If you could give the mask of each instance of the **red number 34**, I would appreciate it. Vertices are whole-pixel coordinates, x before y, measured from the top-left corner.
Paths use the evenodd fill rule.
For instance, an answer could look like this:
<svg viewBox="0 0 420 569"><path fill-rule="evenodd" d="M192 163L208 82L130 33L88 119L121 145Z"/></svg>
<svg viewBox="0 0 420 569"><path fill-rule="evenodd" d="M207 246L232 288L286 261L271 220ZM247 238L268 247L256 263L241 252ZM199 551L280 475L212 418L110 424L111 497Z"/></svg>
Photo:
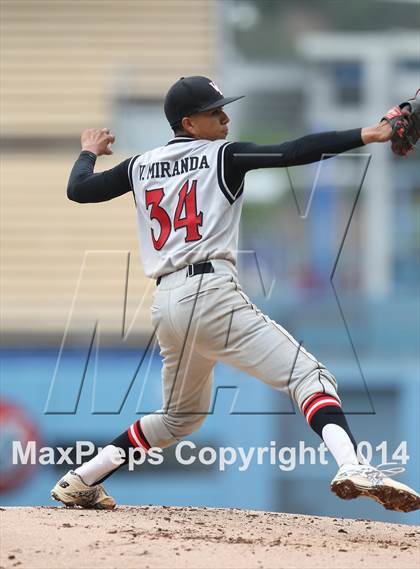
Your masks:
<svg viewBox="0 0 420 569"><path fill-rule="evenodd" d="M187 242L200 240L202 237L198 229L202 225L203 217L203 212L197 213L196 190L197 180L191 182L191 187L188 192L189 183L187 180L178 193L178 201L173 221L173 227L175 231L185 227L186 231L185 241ZM164 188L158 188L151 190L147 190L145 199L147 210L151 205L150 214L150 218L157 220L160 226L160 232L158 237L155 236L155 232L151 228L151 233L154 246L156 250L162 249L170 235L172 226L170 217L167 212L160 204L164 196ZM182 216L184 210L184 216Z"/></svg>

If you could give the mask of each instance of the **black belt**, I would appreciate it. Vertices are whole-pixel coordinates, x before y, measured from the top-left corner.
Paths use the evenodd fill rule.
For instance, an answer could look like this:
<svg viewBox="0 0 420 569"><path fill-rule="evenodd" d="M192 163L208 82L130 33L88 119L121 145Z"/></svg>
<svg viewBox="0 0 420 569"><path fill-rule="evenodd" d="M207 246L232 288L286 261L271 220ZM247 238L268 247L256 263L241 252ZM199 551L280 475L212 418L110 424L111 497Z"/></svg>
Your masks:
<svg viewBox="0 0 420 569"><path fill-rule="evenodd" d="M214 268L211 262L210 261L206 262L202 262L188 265L186 268L187 272L186 276L191 277L199 274L210 273L215 273ZM157 279L156 284L159 285L161 281L162 277L160 275Z"/></svg>

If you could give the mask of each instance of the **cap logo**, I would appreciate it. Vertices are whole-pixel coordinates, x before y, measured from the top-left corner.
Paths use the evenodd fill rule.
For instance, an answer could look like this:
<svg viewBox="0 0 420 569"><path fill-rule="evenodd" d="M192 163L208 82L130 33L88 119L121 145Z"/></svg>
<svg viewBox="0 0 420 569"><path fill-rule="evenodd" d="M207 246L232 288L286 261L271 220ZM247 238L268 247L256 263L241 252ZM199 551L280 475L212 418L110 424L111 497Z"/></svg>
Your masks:
<svg viewBox="0 0 420 569"><path fill-rule="evenodd" d="M213 87L213 89L217 91L222 97L223 95L223 94L217 85L212 81L211 82L210 80L209 85Z"/></svg>

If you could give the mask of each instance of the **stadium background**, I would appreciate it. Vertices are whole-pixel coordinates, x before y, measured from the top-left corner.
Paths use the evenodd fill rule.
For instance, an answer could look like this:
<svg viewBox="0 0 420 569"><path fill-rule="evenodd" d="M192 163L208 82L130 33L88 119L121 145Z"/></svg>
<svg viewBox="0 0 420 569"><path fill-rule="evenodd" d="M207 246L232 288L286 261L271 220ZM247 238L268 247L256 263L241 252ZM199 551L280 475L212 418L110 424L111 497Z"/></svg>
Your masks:
<svg viewBox="0 0 420 569"><path fill-rule="evenodd" d="M213 76L226 94L244 93L248 97L230 108L232 140L279 141L317 130L348 128L374 123L390 105L414 93L420 83L419 6L412 2L372 1L167 1L73 2L1 1L1 321L2 325L0 435L1 503L7 505L49 504L49 487L66 468L58 466L12 467L11 440L36 438L44 446L71 446L76 439L103 444L130 423L134 415L160 407L160 365L148 313L154 283L145 278L138 260L135 211L130 194L104 204L79 205L66 200L66 181L79 147L80 132L86 127L107 126L117 134L113 157L98 160L97 169L105 169L131 155L166 142L171 135L162 112L162 98L169 85L181 75L200 74ZM406 440L410 457L403 480L419 487L418 259L419 156L396 160L385 146L368 146L372 157L339 259L338 253L366 165L366 156L336 159L324 165L252 173L248 176L239 257L243 286L263 310L283 325L335 373L356 438L378 444L386 440L391 451ZM168 452L163 468L138 467L134 473L119 472L107 485L119 503L182 504L249 508L416 523L419 517L386 512L368 501L342 502L329 493L328 484L336 469L330 456L328 466L301 464L288 473L268 464L239 473L235 465L220 473L215 466L181 467ZM217 365L213 411L201 430L190 439L200 446L296 446L300 440L316 448L319 442L287 399L235 370Z"/></svg>

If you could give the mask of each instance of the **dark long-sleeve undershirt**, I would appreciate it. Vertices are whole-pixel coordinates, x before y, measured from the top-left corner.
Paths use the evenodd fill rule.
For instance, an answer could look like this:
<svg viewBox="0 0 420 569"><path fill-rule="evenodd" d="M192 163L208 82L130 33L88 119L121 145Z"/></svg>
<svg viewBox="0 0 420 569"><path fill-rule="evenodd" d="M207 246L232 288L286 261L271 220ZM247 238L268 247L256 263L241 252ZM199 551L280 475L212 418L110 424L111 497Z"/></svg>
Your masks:
<svg viewBox="0 0 420 569"><path fill-rule="evenodd" d="M290 141L273 145L260 145L250 142L235 142L227 145L224 160L224 176L230 190L235 195L242 183L244 177L247 172L254 169L302 165L318 161L329 155L335 155L362 146L361 128L343 131L333 131L309 135ZM69 199L81 203L89 203L106 201L132 191L128 173L130 158L122 162L113 168L100 173L93 173L96 160L95 154L87 151L82 151L75 163L71 172L68 184L67 193Z"/></svg>
<svg viewBox="0 0 420 569"><path fill-rule="evenodd" d="M320 161L321 159L330 157L361 146L364 144L361 138L361 128L344 131L333 131L308 135L298 139L274 145L260 145L250 142L236 142L228 145L225 152L224 163L225 180L233 195L238 191L247 172L251 170L262 168L284 167L302 165Z"/></svg>
<svg viewBox="0 0 420 569"><path fill-rule="evenodd" d="M128 174L128 168L130 157L113 168L99 173L93 173L94 168L96 161L96 155L88 151L82 151L75 163L70 174L67 190L68 199L81 203L90 203L106 201L122 195L131 190Z"/></svg>

